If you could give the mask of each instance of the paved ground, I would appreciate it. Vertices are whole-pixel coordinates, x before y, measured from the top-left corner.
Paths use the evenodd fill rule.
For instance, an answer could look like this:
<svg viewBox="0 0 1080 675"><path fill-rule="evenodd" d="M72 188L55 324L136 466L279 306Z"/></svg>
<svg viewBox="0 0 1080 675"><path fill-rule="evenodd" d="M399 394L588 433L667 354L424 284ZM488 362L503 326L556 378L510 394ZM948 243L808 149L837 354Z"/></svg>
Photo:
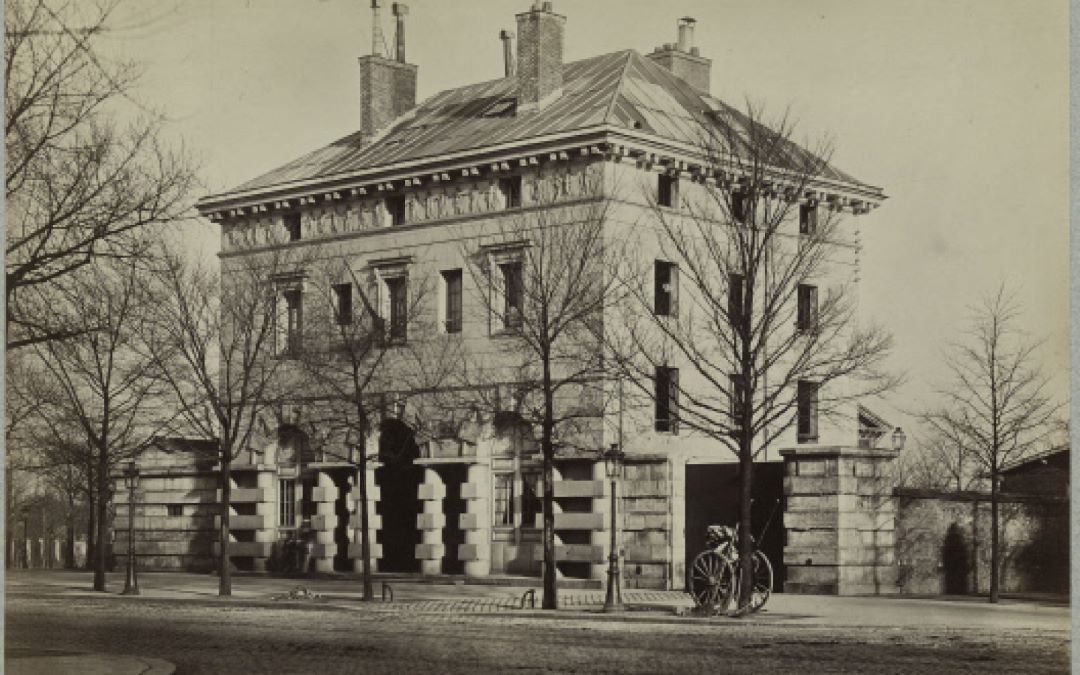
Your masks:
<svg viewBox="0 0 1080 675"><path fill-rule="evenodd" d="M396 583L394 603L363 604L357 601L354 581L303 582L324 598L320 601L275 601L268 599L289 589L296 583L262 578L237 580L237 598L216 600L214 578L191 575L143 575L143 597L119 597L119 576L110 580L113 594L91 594L88 574L16 572L8 576L5 663L15 673L43 649L163 659L176 665L176 673L345 672L616 672L620 673L813 671L866 673L971 672L1043 673L1068 671L1068 607L1016 601L994 607L972 602L775 595L766 612L749 619L686 619L663 607L679 595L651 592L627 593L638 609L614 620L594 612L601 597L596 591L564 592L567 608L556 613L510 609L524 589Z"/></svg>

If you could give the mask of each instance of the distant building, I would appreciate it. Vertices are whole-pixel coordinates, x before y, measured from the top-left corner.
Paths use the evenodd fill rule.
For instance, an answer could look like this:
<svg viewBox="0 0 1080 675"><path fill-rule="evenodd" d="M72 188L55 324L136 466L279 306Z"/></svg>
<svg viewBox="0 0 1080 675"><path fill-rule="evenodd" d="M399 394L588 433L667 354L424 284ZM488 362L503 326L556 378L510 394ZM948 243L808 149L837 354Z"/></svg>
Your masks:
<svg viewBox="0 0 1080 675"><path fill-rule="evenodd" d="M309 282L323 264L349 259L391 330L405 320L402 296L411 278L437 279L437 298L427 305L429 334L401 333L400 340L461 339L480 351L508 327L467 305L473 291L461 248L462 237L479 236L508 214L557 209L613 198L615 185L644 186L618 194L616 220L635 223L657 204L677 214L687 196L708 180L698 144L701 125L741 123L741 114L710 95L711 61L693 46L693 19L681 20L678 41L643 57L632 49L564 63L564 18L539 1L517 17L517 56L505 31L504 77L439 92L416 105L417 67L404 60L404 6L394 5L398 28L394 58L374 54L359 58L362 102L358 131L235 188L200 200L199 211L221 226L224 281L234 261L290 247L311 252L309 267L287 278L268 279L282 306L281 351L275 358L289 358L307 322L326 321L316 309L325 303ZM281 410L276 432L260 439L233 468L231 560L241 569L266 570L282 540L303 525L315 530L314 568L322 572L359 570L357 480L370 483L377 571L486 576L540 572L540 458L530 434L515 434L511 417L477 415L453 438L433 432L440 420L428 420L422 431L412 424L414 391L387 395L380 427L368 450L381 454L384 465L359 478L343 447L329 453L302 431L304 421L318 419L318 402L297 395L297 404ZM686 494L686 474L704 462L720 462L730 454L659 422L630 442L621 511L627 585L681 589L690 535L686 530L688 504L709 494ZM560 459L556 494L559 572L569 577L601 579L605 570L608 517L603 465L587 452ZM157 528L192 527L161 548L205 568L213 554L208 528L214 472L162 450L147 467L145 510ZM883 420L854 406L840 421L816 419L816 407L807 404L798 428L778 446L873 448L892 430ZM830 168L813 196L800 196L807 213L823 207L863 214L883 200L882 191ZM851 228L835 250L853 282L857 281L858 235ZM492 263L505 270L505 289L513 289L515 250L490 251ZM668 294L677 278L657 279ZM781 532L781 514L776 514L774 536ZM601 437L596 452L613 440ZM390 457L389 446L407 449Z"/></svg>
<svg viewBox="0 0 1080 675"><path fill-rule="evenodd" d="M1001 490L1005 493L1037 494L1068 497L1070 482L1069 477L1070 445L1064 444L1008 464L1001 469Z"/></svg>

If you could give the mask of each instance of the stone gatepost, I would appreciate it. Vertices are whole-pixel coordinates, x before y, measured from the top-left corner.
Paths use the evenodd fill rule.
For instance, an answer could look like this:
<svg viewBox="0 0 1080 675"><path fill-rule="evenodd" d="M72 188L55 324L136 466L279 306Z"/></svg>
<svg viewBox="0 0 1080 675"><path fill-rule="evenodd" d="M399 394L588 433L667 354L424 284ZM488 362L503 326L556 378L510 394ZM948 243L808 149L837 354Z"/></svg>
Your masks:
<svg viewBox="0 0 1080 675"><path fill-rule="evenodd" d="M784 490L786 501L783 523L786 530L784 557L787 573L784 592L846 595L898 593L895 561L895 505L890 465L899 453L895 450L848 447L798 447L779 451L785 462Z"/></svg>
<svg viewBox="0 0 1080 675"><path fill-rule="evenodd" d="M368 460L365 473L368 508L369 540L373 569L377 569L377 562L382 556L382 545L376 542L382 526L382 516L377 513L376 505L381 496L380 489L376 482L375 472L379 465L375 460ZM353 562L353 570L358 574L363 573L361 505L361 494L360 489L357 485L352 488L350 498L354 504L350 525L351 530L349 555Z"/></svg>
<svg viewBox="0 0 1080 675"><path fill-rule="evenodd" d="M315 568L317 572L333 572L333 559L337 552L337 547L334 537L334 531L338 524L338 517L336 513L335 503L338 497L339 489L326 471L318 471L317 476L317 482L315 487L312 491L312 500L315 505L315 514L311 520L311 526L314 533L315 543L311 554L315 562Z"/></svg>
<svg viewBox="0 0 1080 675"><path fill-rule="evenodd" d="M442 537L446 519L443 510L443 504L446 494L445 484L435 469L427 466L424 470L424 482L419 486L418 497L423 503L422 512L417 515L417 527L421 532L421 542L415 546L415 556L420 562L421 573L428 575L436 575L441 573L445 548Z"/></svg>
<svg viewBox="0 0 1080 675"><path fill-rule="evenodd" d="M459 524L464 533L464 543L459 545L458 556L464 563L465 575L471 577L485 577L490 575L491 569L492 514L490 505L491 481L491 470L487 463L473 463L468 466L466 480L461 487L461 497L465 502L465 512L459 516Z"/></svg>

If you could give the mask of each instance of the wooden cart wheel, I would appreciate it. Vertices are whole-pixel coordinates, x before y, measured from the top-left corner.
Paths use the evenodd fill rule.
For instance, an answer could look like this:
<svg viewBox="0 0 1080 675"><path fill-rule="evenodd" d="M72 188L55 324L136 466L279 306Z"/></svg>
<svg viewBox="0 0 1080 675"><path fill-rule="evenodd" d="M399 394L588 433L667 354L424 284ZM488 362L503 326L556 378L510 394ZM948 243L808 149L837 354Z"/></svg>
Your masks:
<svg viewBox="0 0 1080 675"><path fill-rule="evenodd" d="M765 605L771 593L773 582L773 570L767 557L760 550L753 553L753 584L750 603L748 608L750 612L755 612Z"/></svg>
<svg viewBox="0 0 1080 675"><path fill-rule="evenodd" d="M690 591L696 605L709 612L725 609L730 599L733 588L734 574L734 569L727 559L715 551L705 551L698 555L694 560L691 566L690 577Z"/></svg>

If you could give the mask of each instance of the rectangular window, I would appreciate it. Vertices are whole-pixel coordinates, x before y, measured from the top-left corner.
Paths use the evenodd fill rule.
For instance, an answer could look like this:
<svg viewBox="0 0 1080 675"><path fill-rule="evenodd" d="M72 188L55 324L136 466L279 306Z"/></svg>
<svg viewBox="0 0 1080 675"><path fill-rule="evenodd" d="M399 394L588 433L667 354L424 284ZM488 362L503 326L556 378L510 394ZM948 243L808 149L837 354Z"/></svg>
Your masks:
<svg viewBox="0 0 1080 675"><path fill-rule="evenodd" d="M537 528L537 518L542 512L541 475L537 472L522 472L522 499L521 503L522 519L522 527Z"/></svg>
<svg viewBox="0 0 1080 675"><path fill-rule="evenodd" d="M336 324L341 325L347 325L352 323L353 319L352 283L346 283L344 284L338 284L333 286L334 298L335 320Z"/></svg>
<svg viewBox="0 0 1080 675"><path fill-rule="evenodd" d="M498 184L499 190L503 197L504 204L506 209L516 208L521 206L522 180L522 176L512 176L499 179Z"/></svg>
<svg viewBox="0 0 1080 675"><path fill-rule="evenodd" d="M524 301L523 295L524 293L522 267L521 261L499 264L503 285L503 329L510 330L520 328L522 324L522 313Z"/></svg>
<svg viewBox="0 0 1080 675"><path fill-rule="evenodd" d="M655 376L655 430L662 432L678 433L679 389L678 385L679 375L678 368L662 367L656 367Z"/></svg>
<svg viewBox="0 0 1080 675"><path fill-rule="evenodd" d="M279 353L286 356L295 356L299 354L302 346L302 291L298 289L290 289L283 292L281 296L283 311L279 313Z"/></svg>
<svg viewBox="0 0 1080 675"><path fill-rule="evenodd" d="M301 216L298 212L284 215L284 225L288 233L290 241L299 241L302 236Z"/></svg>
<svg viewBox="0 0 1080 675"><path fill-rule="evenodd" d="M809 235L816 232L818 220L818 211L816 203L808 203L800 206L800 223L799 228L800 234Z"/></svg>
<svg viewBox="0 0 1080 675"><path fill-rule="evenodd" d="M407 293L408 295L407 277L401 276L386 279L386 284L389 307L389 338L392 343L402 343L407 340L408 302Z"/></svg>
<svg viewBox="0 0 1080 675"><path fill-rule="evenodd" d="M801 379L797 384L797 439L799 443L811 443L818 441L818 400L819 384Z"/></svg>
<svg viewBox="0 0 1080 675"><path fill-rule="evenodd" d="M677 203L677 199L678 187L677 178L665 173L658 174L657 195L657 202L659 206L670 207L675 207Z"/></svg>
<svg viewBox="0 0 1080 675"><path fill-rule="evenodd" d="M183 516L183 504L167 504L167 515L170 517L178 517Z"/></svg>
<svg viewBox="0 0 1080 675"><path fill-rule="evenodd" d="M743 317L743 307L745 295L745 278L743 274L729 273L728 304L728 308L729 320L733 325L741 321Z"/></svg>
<svg viewBox="0 0 1080 675"><path fill-rule="evenodd" d="M734 220L738 223L746 223L748 216L748 200L745 194L741 193L731 193L731 213Z"/></svg>
<svg viewBox="0 0 1080 675"><path fill-rule="evenodd" d="M291 479L283 479L279 481L279 488L278 495L279 499L278 520L278 527L285 528L292 528L296 526L295 520L296 514L295 481Z"/></svg>
<svg viewBox="0 0 1080 675"><path fill-rule="evenodd" d="M406 203L404 195L393 195L385 198L385 206L392 226L397 226L405 224L406 218Z"/></svg>
<svg viewBox="0 0 1080 675"><path fill-rule="evenodd" d="M732 431L739 434L743 428L744 415L746 411L747 395L746 379L744 375L740 374L732 374L729 378L730 413L732 418Z"/></svg>
<svg viewBox="0 0 1080 675"><path fill-rule="evenodd" d="M658 316L675 316L679 313L677 309L678 289L678 267L673 263L657 260L654 263L654 313Z"/></svg>
<svg viewBox="0 0 1080 675"><path fill-rule="evenodd" d="M494 524L498 527L514 527L514 474L510 473L494 474Z"/></svg>
<svg viewBox="0 0 1080 675"><path fill-rule="evenodd" d="M818 303L817 287L812 285L800 284L797 289L798 299L796 325L798 330L811 330L815 329L817 325Z"/></svg>
<svg viewBox="0 0 1080 675"><path fill-rule="evenodd" d="M460 333L462 329L462 269L455 269L442 271L445 289L444 308L444 324L445 332L449 334Z"/></svg>

